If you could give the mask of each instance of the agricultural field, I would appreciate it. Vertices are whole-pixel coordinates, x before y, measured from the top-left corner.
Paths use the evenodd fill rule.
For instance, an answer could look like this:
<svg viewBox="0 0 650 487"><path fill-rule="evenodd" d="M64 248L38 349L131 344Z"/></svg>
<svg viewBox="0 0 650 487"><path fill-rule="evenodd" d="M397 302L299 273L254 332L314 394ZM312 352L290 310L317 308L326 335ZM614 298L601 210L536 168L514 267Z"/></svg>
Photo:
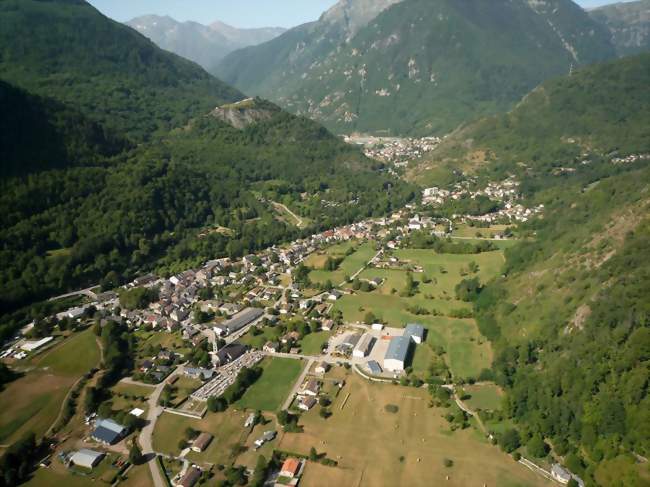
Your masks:
<svg viewBox="0 0 650 487"><path fill-rule="evenodd" d="M373 242L367 242L361 244L356 247L356 251L350 255L345 257L336 271L329 271L321 270L328 256L337 256L341 257L345 255L343 250L343 254L337 253L332 254L330 249L337 249L344 245L349 245L349 243L337 245L325 251L325 255L317 255L311 256L304 264L315 268L309 275L312 282L319 283L326 283L329 279L335 286L344 281L346 275L351 276L364 267L367 263L376 253Z"/></svg>
<svg viewBox="0 0 650 487"><path fill-rule="evenodd" d="M270 358L266 357L261 364L263 371L262 376L251 386L248 389L240 400L235 404L239 408L250 409L274 412L279 410L301 372L305 364L300 360L274 357Z"/></svg>
<svg viewBox="0 0 650 487"><path fill-rule="evenodd" d="M503 232L510 226L508 225L493 225L485 228L475 227L465 224L457 224L451 233L452 237L464 237L493 238L494 236Z"/></svg>
<svg viewBox="0 0 650 487"><path fill-rule="evenodd" d="M100 363L100 352L94 336L90 330L86 330L69 337L43 353L36 356L29 362L30 369L19 379L8 384L0 394L0 443L11 443L29 431L33 431L39 437L47 431L57 418L64 400L69 390L82 375Z"/></svg>
<svg viewBox="0 0 650 487"><path fill-rule="evenodd" d="M200 420L164 412L157 421L153 437L153 446L156 451L175 456L180 454L179 441L184 438L185 430L189 427L199 431L208 432L215 436L207 450L201 453L192 453L187 456L191 461L202 463L226 464L234 460L231 451L232 447L243 442L246 438L248 432L244 427L244 423L248 414L244 411L231 409L221 413L207 413L205 417Z"/></svg>
<svg viewBox="0 0 650 487"><path fill-rule="evenodd" d="M302 484L311 487L338 485L444 485L448 486L495 485L508 487L523 486L549 486L553 484L537 476L490 444L473 430L460 430L452 433L446 421L442 418L443 410L428 408L429 398L425 390L367 382L353 375L332 407L333 416L326 420L311 412L302 416L303 433L285 433L280 440L279 449L308 454L311 447L340 463L337 468L308 463ZM398 413L386 412L385 405L397 405ZM444 459L453 460L453 467L444 467ZM340 399L349 395L347 401Z"/></svg>

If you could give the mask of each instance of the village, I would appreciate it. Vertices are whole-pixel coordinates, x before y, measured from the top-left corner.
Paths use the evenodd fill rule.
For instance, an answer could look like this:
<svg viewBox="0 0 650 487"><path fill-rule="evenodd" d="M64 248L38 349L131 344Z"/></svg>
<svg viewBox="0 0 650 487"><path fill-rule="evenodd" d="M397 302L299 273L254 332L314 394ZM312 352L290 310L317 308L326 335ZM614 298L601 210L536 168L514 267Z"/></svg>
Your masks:
<svg viewBox="0 0 650 487"><path fill-rule="evenodd" d="M164 475L172 485L191 487L203 479L214 463L205 461L201 455L215 442L216 429L196 430L180 451L169 451L168 441L161 452L161 439L173 417L209 424L212 414L236 399L230 397L233 389L242 388L246 405L248 388L274 387L278 397L270 407L261 399L248 399L250 410L242 424L251 437L250 451L266 451L276 442L282 426L278 419L258 431L259 411L283 411L296 417L316 411L323 419L332 415L332 402L351 380L391 384L424 384L421 377L412 374L419 369L420 355L430 355L430 326L422 324L418 316L383 319L377 309L360 305L357 310L368 310L364 316L347 310L346 301L363 303L366 293L385 292L396 275L416 274L424 290L429 263L407 260L409 240L417 232L450 242L465 238L453 232L467 227L468 217L458 215L454 220L421 216L432 197L454 198L455 194L467 195L467 189L460 187L457 193L432 189L424 191L425 206L411 205L385 218L371 219L324 232L239 259L220 258L169 277L146 274L115 290L83 292L85 303L56 314L52 319L85 322L91 319L102 327L115 322L160 344L137 355L133 376L120 381L118 391L147 390L147 398L128 401L120 422L100 412L86 417L83 438L76 442L73 449L57 449L59 458L70 470L92 471L107 462L103 458L125 452L137 437L143 454L164 459L148 461L156 486L165 484L156 480ZM30 323L2 352L2 358L20 362L53 346L55 336L28 338L35 325ZM297 485L306 468L305 458L281 454L281 462L267 473L267 485ZM269 370L281 364L287 371L282 384L262 384L266 375L256 383L240 385L242 376L255 369ZM476 192L504 202L516 199L517 183L510 181ZM476 414L461 402L453 381L448 385L461 410ZM128 296L149 297L131 306ZM499 239L509 239L502 230L494 235ZM340 275L341 269L350 260L349 271ZM246 476L254 475L253 464L249 464ZM452 373L444 372L447 382L455 369L452 361ZM168 434L183 434L177 427Z"/></svg>
<svg viewBox="0 0 650 487"><path fill-rule="evenodd" d="M364 155L370 158L399 167L403 167L407 166L409 162L415 160L432 151L439 145L442 139L438 137L410 138L386 137L382 137L362 135L345 136L345 142L351 144L364 146Z"/></svg>

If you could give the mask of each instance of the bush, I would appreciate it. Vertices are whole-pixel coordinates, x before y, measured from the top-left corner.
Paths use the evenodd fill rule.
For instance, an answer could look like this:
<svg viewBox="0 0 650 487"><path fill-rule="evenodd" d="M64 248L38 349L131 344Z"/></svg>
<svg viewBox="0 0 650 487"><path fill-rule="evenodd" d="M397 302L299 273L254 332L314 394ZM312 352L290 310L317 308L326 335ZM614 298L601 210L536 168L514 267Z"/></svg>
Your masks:
<svg viewBox="0 0 650 487"><path fill-rule="evenodd" d="M452 467L454 463L453 460L446 458L443 461L443 465L448 468L450 468Z"/></svg>
<svg viewBox="0 0 650 487"><path fill-rule="evenodd" d="M387 404L384 408L386 412L390 413L395 414L399 411L399 407L396 405L391 404Z"/></svg>

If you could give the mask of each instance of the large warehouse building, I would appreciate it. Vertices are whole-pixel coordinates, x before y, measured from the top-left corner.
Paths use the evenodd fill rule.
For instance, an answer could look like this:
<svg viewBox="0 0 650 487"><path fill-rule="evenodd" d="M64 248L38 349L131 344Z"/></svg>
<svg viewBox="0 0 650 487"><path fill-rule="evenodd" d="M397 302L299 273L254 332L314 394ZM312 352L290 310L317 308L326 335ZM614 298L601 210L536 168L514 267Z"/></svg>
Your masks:
<svg viewBox="0 0 650 487"><path fill-rule="evenodd" d="M249 307L237 314L232 318L224 322L214 326L214 331L220 336L227 336L238 331L262 316L264 313L262 309Z"/></svg>
<svg viewBox="0 0 650 487"><path fill-rule="evenodd" d="M410 336L400 336L392 339L390 343L383 362L384 369L391 372L400 372L404 371L406 363L412 342Z"/></svg>

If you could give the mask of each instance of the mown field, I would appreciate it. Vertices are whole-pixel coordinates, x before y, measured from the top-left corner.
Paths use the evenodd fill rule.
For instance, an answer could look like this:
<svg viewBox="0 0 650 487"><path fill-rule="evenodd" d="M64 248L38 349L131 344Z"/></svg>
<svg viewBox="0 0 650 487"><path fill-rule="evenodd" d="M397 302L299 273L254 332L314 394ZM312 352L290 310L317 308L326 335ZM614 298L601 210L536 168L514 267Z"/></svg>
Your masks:
<svg viewBox="0 0 650 487"><path fill-rule="evenodd" d="M244 425L247 415L245 411L231 409L222 413L207 413L205 417L200 420L167 413L163 413L157 421L153 437L153 446L156 451L167 454L176 456L180 455L179 441L184 438L185 430L189 427L199 431L209 432L214 435L214 439L206 451L199 453L191 453L188 458L197 462L206 462L216 464L225 464L233 460L231 453L231 448L243 441L248 433L244 430Z"/></svg>
<svg viewBox="0 0 650 487"><path fill-rule="evenodd" d="M95 337L89 329L71 336L29 361L29 369L24 376L8 384L0 394L0 443L11 443L31 430L39 436L44 434L57 418L64 399L72 385L85 373L99 364L100 354Z"/></svg>
<svg viewBox="0 0 650 487"><path fill-rule="evenodd" d="M339 485L431 485L460 486L483 485L504 487L527 486L549 486L553 484L537 476L489 443L473 429L451 432L446 421L441 417L444 411L427 407L429 399L425 390L370 383L351 375L347 384L332 407L333 416L326 420L311 412L303 416L304 432L299 434L285 433L280 440L279 449L308 454L311 447L339 462L338 468L308 463L301 486L312 487ZM399 410L396 414L387 413L384 408L388 403L398 406ZM451 468L445 467L442 461L447 458L454 462ZM349 392L350 396L342 410L341 405Z"/></svg>
<svg viewBox="0 0 650 487"><path fill-rule="evenodd" d="M245 393L241 399L235 404L239 408L267 411L273 412L279 410L305 365L302 361L293 359L275 357L271 358L266 357L261 364L263 371L262 375Z"/></svg>
<svg viewBox="0 0 650 487"><path fill-rule="evenodd" d="M499 386L488 384L483 385L470 385L463 388L464 391L472 397L464 401L473 410L483 409L484 410L500 410L503 397L503 392Z"/></svg>
<svg viewBox="0 0 650 487"><path fill-rule="evenodd" d="M306 260L305 265L315 268L309 275L311 281L315 283L324 283L329 280L335 285L337 285L344 281L346 276L351 276L361 269L375 254L374 245L372 242L367 242L357 246L354 253L344 258L336 271L326 271L321 269L329 255L336 256L343 256L346 250L340 251L351 247L344 247L351 244L347 243L341 244L331 247L335 249L333 255L328 248L325 255L315 255Z"/></svg>

